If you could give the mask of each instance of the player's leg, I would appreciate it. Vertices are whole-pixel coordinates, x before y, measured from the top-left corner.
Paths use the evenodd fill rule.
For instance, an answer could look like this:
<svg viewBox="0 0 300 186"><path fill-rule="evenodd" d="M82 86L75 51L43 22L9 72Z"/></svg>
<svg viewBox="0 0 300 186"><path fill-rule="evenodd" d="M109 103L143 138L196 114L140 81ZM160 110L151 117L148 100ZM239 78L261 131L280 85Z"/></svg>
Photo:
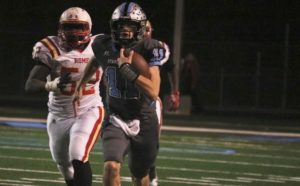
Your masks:
<svg viewBox="0 0 300 186"><path fill-rule="evenodd" d="M49 138L49 145L51 154L54 161L56 163L59 170L65 179L68 186L73 186L73 176L74 172L73 167L69 158L69 153L68 149L69 145L69 132L71 127L73 123L73 119L69 119L67 120L60 118L59 118L51 113L48 114L47 123L47 130Z"/></svg>
<svg viewBox="0 0 300 186"><path fill-rule="evenodd" d="M153 114L148 116L147 120L142 120L140 125L141 129L138 135L132 138L131 147L129 152L129 156L128 161L130 170L132 174L134 183L136 185L149 186L149 176L148 176L150 168L155 162L158 150L158 140L159 136L158 125L158 120L157 115Z"/></svg>
<svg viewBox="0 0 300 186"><path fill-rule="evenodd" d="M74 179L75 185L88 186L92 185L92 171L88 160L89 158L89 154L97 140L100 133L101 126L104 116L104 109L101 107L97 107L90 109L84 113L76 117L76 121L74 123L70 132L70 147L69 145L70 156L74 169Z"/></svg>
<svg viewBox="0 0 300 186"><path fill-rule="evenodd" d="M78 185L87 186L91 186L92 184L92 172L89 161L85 162L78 160L72 160L72 164L74 168L74 182L76 186Z"/></svg>
<svg viewBox="0 0 300 186"><path fill-rule="evenodd" d="M120 172L121 164L126 153L128 148L129 143L129 139L122 130L109 123L107 123L103 128L102 135L103 153L104 161L104 165L103 182L104 186L118 186L121 184L120 181Z"/></svg>
<svg viewBox="0 0 300 186"><path fill-rule="evenodd" d="M156 166L154 165L150 167L149 174L150 183L149 186L157 186L158 184L158 179L156 170Z"/></svg>
<svg viewBox="0 0 300 186"><path fill-rule="evenodd" d="M163 111L163 105L161 99L158 99L156 102L156 113L158 118L159 124L158 122L159 126L159 137L161 133L161 131L163 120L163 114L162 109ZM151 166L151 167L149 171L150 186L157 186L158 184L158 179L155 163Z"/></svg>
<svg viewBox="0 0 300 186"><path fill-rule="evenodd" d="M121 163L120 163L116 161L106 161L104 162L103 179L103 185L106 186L119 186L121 185L120 176Z"/></svg>

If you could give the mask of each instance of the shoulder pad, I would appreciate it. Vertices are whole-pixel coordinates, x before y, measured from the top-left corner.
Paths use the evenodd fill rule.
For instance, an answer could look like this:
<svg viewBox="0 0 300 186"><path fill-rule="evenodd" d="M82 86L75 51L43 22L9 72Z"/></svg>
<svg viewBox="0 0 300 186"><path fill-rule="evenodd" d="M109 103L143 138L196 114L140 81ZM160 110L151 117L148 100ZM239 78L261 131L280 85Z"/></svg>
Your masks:
<svg viewBox="0 0 300 186"><path fill-rule="evenodd" d="M56 36L48 36L36 43L33 49L33 58L38 57L39 54L46 55L44 54L49 55L53 58L55 58L59 56L60 55L60 51L58 47L58 41Z"/></svg>
<svg viewBox="0 0 300 186"><path fill-rule="evenodd" d="M100 37L105 35L103 33L99 33L101 34L98 34L91 36L91 40L94 41L96 39L94 38Z"/></svg>
<svg viewBox="0 0 300 186"><path fill-rule="evenodd" d="M101 35L96 35L96 38L95 36L93 44L99 44L107 41L111 39L111 36L110 35L100 34Z"/></svg>
<svg viewBox="0 0 300 186"><path fill-rule="evenodd" d="M60 55L60 52L57 46L55 38L57 36L50 36L41 40L35 44L33 48L32 57L33 59L41 62L49 66L49 61L50 61Z"/></svg>
<svg viewBox="0 0 300 186"><path fill-rule="evenodd" d="M100 50L104 49L107 44L107 43L111 41L111 39L110 35L97 35L94 39L92 44L92 48L96 56L97 57L99 53L98 54L99 50Z"/></svg>
<svg viewBox="0 0 300 186"><path fill-rule="evenodd" d="M168 47L165 43L162 42L151 38L146 38L148 39L144 39L137 43L132 49L137 52L143 55L146 60L147 60L149 65L152 66L161 66L169 59L170 51Z"/></svg>
<svg viewBox="0 0 300 186"><path fill-rule="evenodd" d="M156 48L160 46L159 41L151 38L147 38L147 39L142 40L143 45L145 49L147 49Z"/></svg>

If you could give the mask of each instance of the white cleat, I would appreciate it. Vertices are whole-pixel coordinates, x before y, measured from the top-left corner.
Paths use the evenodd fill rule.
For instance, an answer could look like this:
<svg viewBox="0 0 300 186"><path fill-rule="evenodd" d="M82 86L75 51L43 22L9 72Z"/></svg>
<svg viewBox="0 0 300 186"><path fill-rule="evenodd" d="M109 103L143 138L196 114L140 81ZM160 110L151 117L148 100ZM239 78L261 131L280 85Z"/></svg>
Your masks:
<svg viewBox="0 0 300 186"><path fill-rule="evenodd" d="M150 180L150 182L149 186L158 186L158 179L156 176L154 179Z"/></svg>

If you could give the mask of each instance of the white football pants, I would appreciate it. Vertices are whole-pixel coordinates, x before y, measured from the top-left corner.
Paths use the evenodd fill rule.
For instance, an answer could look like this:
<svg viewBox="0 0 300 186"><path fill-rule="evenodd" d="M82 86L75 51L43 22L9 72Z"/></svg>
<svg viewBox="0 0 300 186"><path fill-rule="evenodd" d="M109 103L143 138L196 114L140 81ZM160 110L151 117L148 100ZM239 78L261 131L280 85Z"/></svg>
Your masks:
<svg viewBox="0 0 300 186"><path fill-rule="evenodd" d="M78 116L71 118L65 118L59 117L50 113L48 114L47 123L47 130L49 138L49 144L52 157L56 164L57 164L58 168L66 180L69 180L73 178L73 174L74 172L72 164L72 160L79 160L83 162L88 161L90 151L96 142L98 137L100 133L101 126L104 116L104 111L103 107L95 107L90 109L86 112Z"/></svg>

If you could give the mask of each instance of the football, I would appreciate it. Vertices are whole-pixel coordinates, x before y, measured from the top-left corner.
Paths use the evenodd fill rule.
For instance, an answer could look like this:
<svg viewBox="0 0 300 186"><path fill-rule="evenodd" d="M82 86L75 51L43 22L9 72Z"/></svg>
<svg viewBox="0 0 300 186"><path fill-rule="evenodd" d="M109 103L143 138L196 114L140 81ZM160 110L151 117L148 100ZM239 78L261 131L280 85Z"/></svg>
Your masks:
<svg viewBox="0 0 300 186"><path fill-rule="evenodd" d="M140 53L134 52L132 59L132 65L137 72L138 72L142 75L148 78L151 78L151 75L147 61L144 58L144 57L139 54ZM126 50L124 54L125 54L126 58L129 54L129 51Z"/></svg>

